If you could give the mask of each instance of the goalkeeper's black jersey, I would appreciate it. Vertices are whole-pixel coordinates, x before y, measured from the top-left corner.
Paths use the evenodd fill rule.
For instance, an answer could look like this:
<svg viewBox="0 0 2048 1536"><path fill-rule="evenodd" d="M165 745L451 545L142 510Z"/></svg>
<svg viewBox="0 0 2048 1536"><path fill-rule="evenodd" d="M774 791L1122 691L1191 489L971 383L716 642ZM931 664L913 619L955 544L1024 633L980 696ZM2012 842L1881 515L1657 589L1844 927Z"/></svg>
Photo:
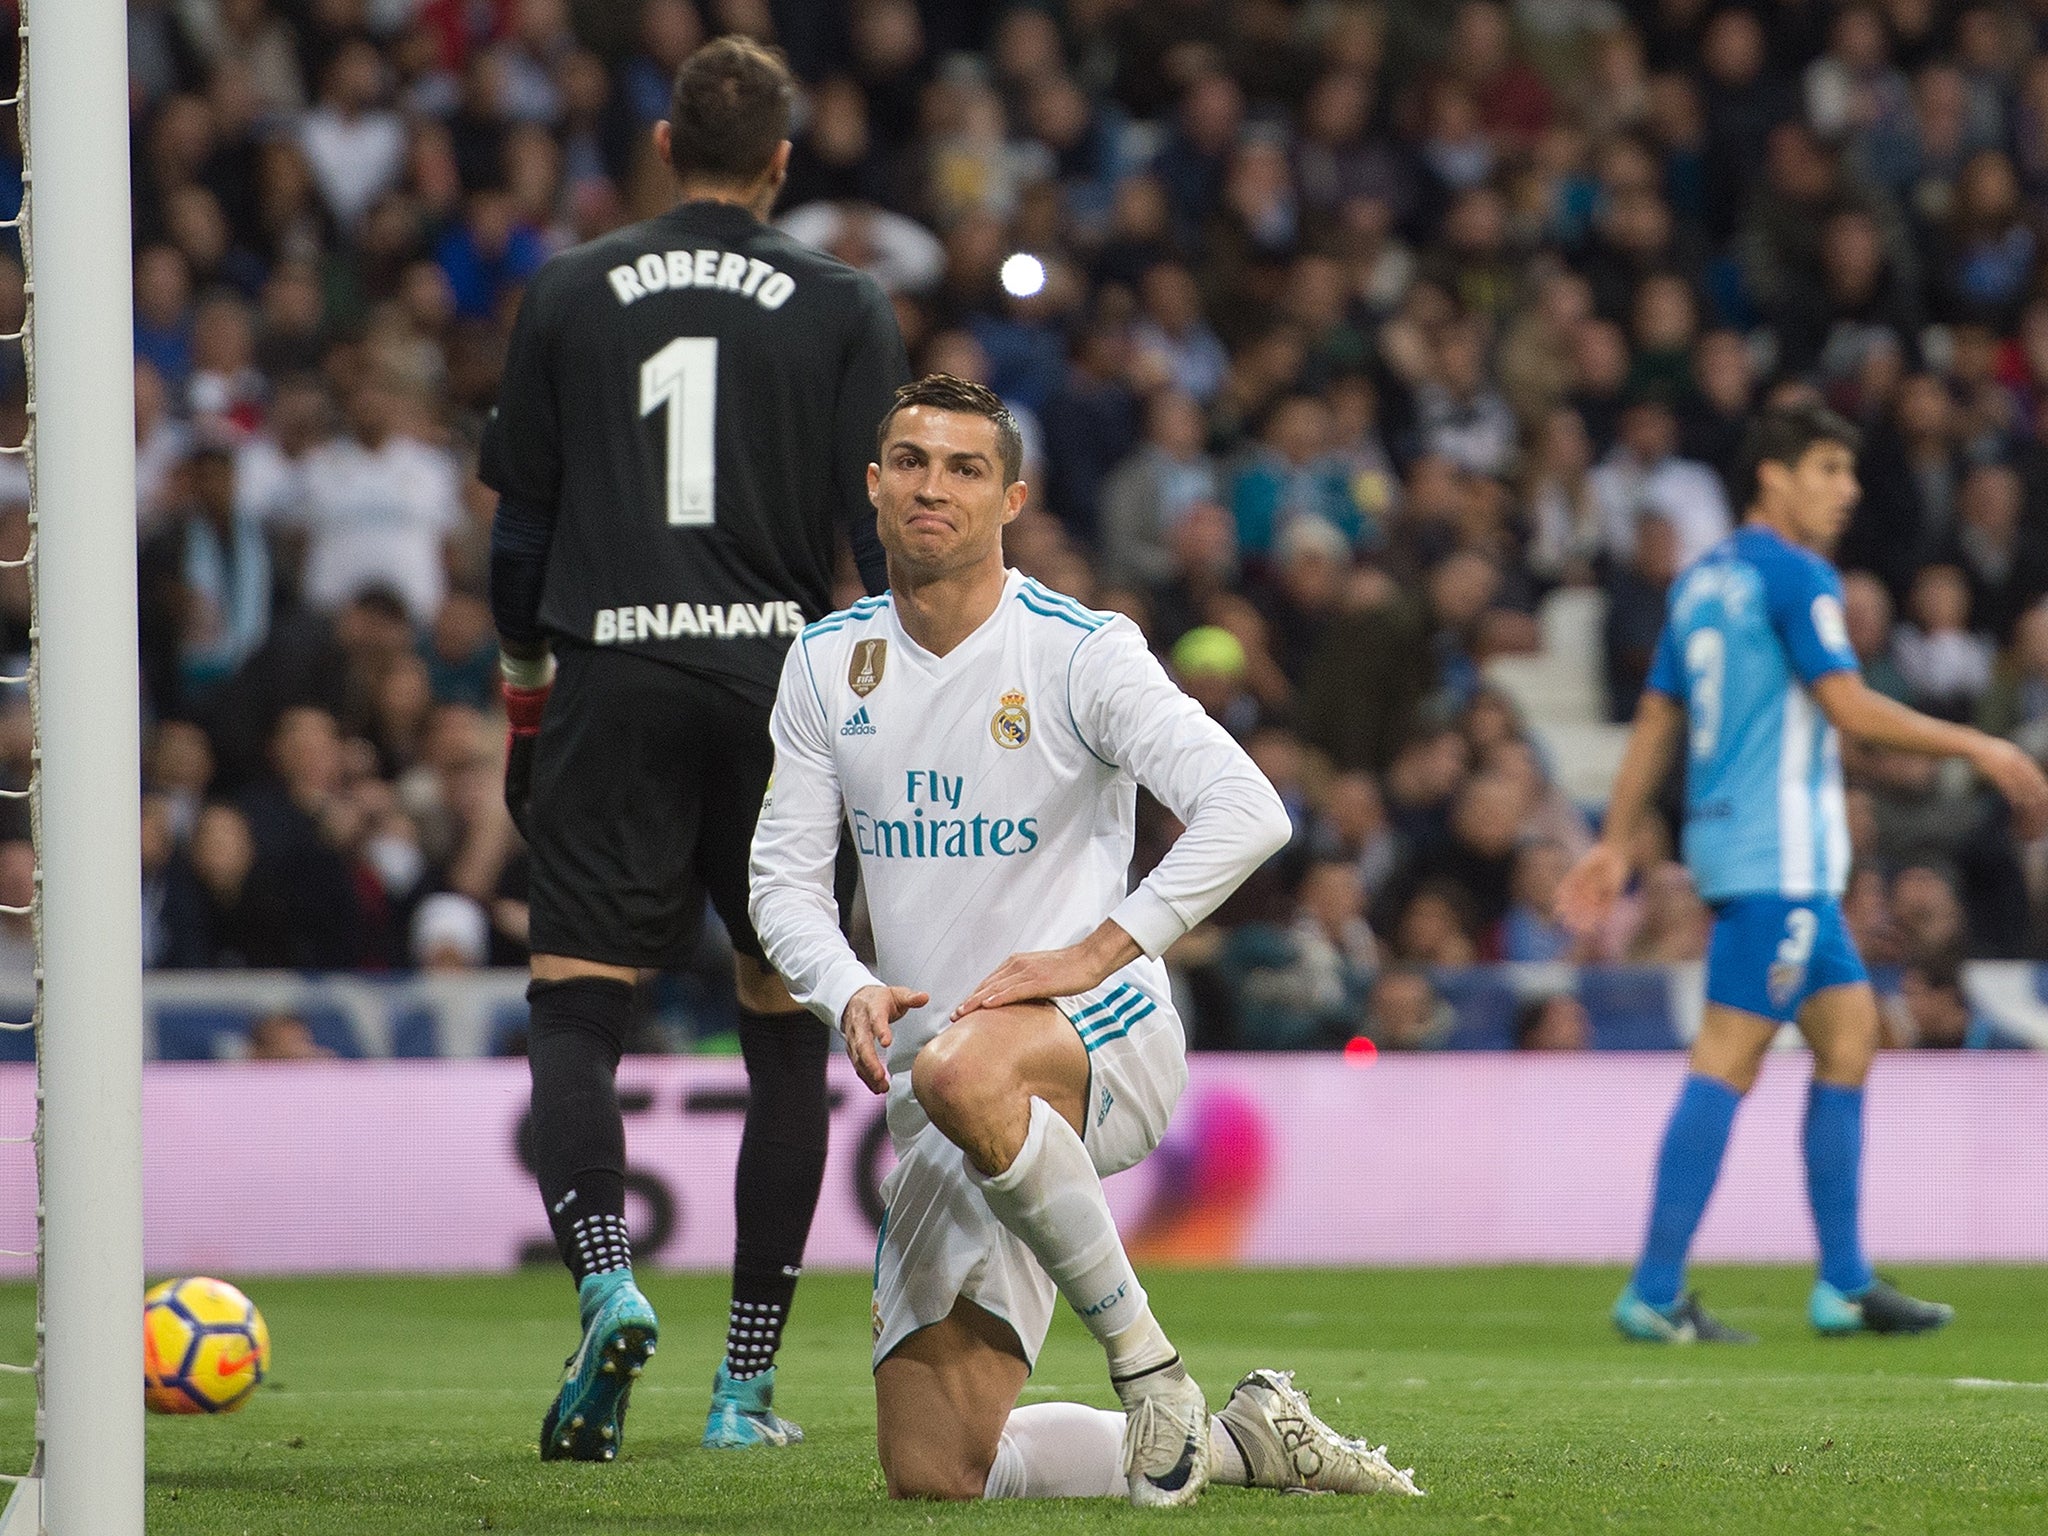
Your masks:
<svg viewBox="0 0 2048 1536"><path fill-rule="evenodd" d="M615 647L717 675L764 702L773 699L784 650L801 627L830 610L838 528L846 528L871 591L883 584L865 478L878 424L909 369L891 305L872 279L723 203L694 202L556 256L528 286L511 338L497 408L484 434L479 475L510 503L553 521L539 621L557 643Z"/></svg>

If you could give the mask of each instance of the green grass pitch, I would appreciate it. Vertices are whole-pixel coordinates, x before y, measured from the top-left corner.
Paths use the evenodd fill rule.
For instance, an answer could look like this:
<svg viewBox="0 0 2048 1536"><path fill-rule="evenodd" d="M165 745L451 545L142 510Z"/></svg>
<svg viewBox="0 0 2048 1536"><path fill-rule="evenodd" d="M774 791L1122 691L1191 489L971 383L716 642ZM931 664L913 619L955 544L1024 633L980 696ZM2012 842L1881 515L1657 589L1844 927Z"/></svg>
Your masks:
<svg viewBox="0 0 2048 1536"><path fill-rule="evenodd" d="M237 1416L149 1421L148 1510L151 1535L516 1533L1109 1532L1168 1524L1188 1532L1380 1530L1406 1532L1961 1533L2048 1532L2048 1270L1971 1267L1902 1273L1909 1289L1955 1302L1960 1319L1947 1333L1925 1339L1818 1341L1803 1325L1804 1271L1710 1268L1698 1280L1715 1311L1764 1337L1754 1349L1665 1349L1621 1344L1604 1321L1620 1272L1580 1269L1150 1274L1156 1308L1216 1403L1249 1366L1294 1367L1332 1423L1385 1441L1430 1491L1427 1500L1304 1499L1218 1488L1190 1512L1144 1515L1112 1501L947 1506L888 1504L874 1463L865 1275L807 1278L786 1346L778 1405L807 1428L809 1442L789 1452L707 1453L696 1447L725 1312L721 1279L655 1275L648 1288L663 1317L663 1347L636 1392L620 1464L542 1466L534 1442L559 1361L572 1345L571 1291L558 1273L467 1279L361 1279L250 1282L275 1336L274 1380ZM1063 1315L1025 1395L1113 1404L1096 1347ZM19 1468L29 1449L30 1394L17 1377L0 1383L0 1467ZM29 1293L0 1289L0 1358L22 1358L29 1340Z"/></svg>

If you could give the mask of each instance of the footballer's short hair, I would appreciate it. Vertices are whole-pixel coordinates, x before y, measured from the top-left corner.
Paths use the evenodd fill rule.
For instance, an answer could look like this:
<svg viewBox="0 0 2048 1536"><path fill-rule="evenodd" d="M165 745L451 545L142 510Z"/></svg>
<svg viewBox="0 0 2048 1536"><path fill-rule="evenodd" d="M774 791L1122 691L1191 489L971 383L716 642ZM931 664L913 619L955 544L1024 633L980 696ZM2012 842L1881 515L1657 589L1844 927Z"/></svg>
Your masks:
<svg viewBox="0 0 2048 1536"><path fill-rule="evenodd" d="M1023 461L1022 434L1016 418L1000 398L986 386L948 374L934 373L901 386L877 430L878 459L895 416L905 408L920 407L984 417L995 426L1005 486L1021 480Z"/></svg>
<svg viewBox="0 0 2048 1536"><path fill-rule="evenodd" d="M701 47L682 64L675 81L670 110L670 162L678 178L744 186L757 182L769 169L779 144L789 137L796 95L795 82L780 51L740 36L726 36Z"/></svg>
<svg viewBox="0 0 2048 1536"><path fill-rule="evenodd" d="M1817 443L1837 443L1854 453L1861 451L1862 435L1859 429L1841 415L1817 403L1804 401L1765 409L1754 418L1746 433L1738 470L1736 506L1745 508L1753 504L1760 493L1759 466L1770 461L1791 470Z"/></svg>

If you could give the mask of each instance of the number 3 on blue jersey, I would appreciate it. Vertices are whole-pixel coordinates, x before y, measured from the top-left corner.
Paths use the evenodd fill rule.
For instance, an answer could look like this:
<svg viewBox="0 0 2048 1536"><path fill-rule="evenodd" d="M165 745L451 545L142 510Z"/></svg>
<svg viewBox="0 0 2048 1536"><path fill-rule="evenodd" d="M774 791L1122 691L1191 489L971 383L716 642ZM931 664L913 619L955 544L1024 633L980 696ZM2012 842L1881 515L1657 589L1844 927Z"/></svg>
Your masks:
<svg viewBox="0 0 2048 1536"><path fill-rule="evenodd" d="M1719 629L1706 627L1694 631L1687 639L1685 649L1689 685L1688 696L1691 724L1690 736L1691 754L1696 760L1711 758L1720 735L1723 715L1726 654L1726 640Z"/></svg>

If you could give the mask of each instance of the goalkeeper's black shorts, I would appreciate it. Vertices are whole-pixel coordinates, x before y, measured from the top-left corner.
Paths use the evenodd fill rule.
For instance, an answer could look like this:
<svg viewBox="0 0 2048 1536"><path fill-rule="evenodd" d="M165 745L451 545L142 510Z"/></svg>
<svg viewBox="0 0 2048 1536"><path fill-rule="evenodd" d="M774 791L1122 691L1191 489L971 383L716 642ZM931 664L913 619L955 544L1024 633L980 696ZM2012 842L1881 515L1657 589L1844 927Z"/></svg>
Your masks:
<svg viewBox="0 0 2048 1536"><path fill-rule="evenodd" d="M535 749L530 806L532 951L626 966L668 969L684 965L697 944L707 894L739 953L763 958L746 911L750 844L774 760L768 728L770 708L712 677L634 654L564 645Z"/></svg>

